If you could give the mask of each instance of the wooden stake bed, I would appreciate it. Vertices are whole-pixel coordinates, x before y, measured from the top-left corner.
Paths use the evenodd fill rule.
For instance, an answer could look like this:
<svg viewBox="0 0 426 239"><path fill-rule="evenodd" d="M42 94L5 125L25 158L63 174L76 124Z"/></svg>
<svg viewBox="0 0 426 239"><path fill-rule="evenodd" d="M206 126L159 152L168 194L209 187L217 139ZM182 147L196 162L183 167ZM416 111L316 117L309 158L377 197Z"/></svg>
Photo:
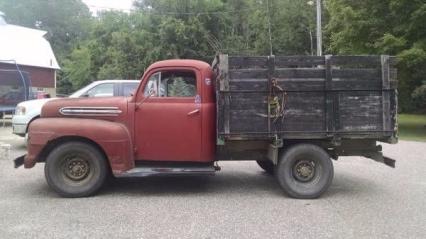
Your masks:
<svg viewBox="0 0 426 239"><path fill-rule="evenodd" d="M217 125L218 143L227 140L258 139L270 139L275 137L286 139L371 139L389 142L396 142L397 124L397 80L393 57L385 56L263 56L249 57L218 55L213 64L213 68L217 76L216 81L217 111Z"/></svg>

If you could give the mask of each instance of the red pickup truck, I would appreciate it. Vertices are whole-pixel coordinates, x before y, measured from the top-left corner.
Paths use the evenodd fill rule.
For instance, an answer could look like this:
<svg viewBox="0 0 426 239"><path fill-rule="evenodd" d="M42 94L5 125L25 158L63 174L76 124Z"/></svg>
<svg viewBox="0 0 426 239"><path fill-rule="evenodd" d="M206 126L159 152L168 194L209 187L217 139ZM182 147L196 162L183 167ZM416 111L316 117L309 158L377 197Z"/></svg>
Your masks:
<svg viewBox="0 0 426 239"><path fill-rule="evenodd" d="M123 177L139 177L159 175L212 175L220 169L216 161L229 160L256 161L267 173L274 174L283 189L289 196L297 198L317 198L331 185L333 174L332 158L337 160L339 156L357 155L367 157L394 167L395 161L383 155L377 141L396 143L397 124L396 71L393 67L393 58L386 56L326 56L322 57L306 56L266 56L246 57L217 55L212 65L196 60L167 60L154 63L147 69L135 94L130 97L59 99L48 102L42 109L41 117L30 124L28 154L15 159L15 167L32 168L36 163L45 162L45 176L50 187L64 197L82 197L92 195L101 187L108 176Z"/></svg>

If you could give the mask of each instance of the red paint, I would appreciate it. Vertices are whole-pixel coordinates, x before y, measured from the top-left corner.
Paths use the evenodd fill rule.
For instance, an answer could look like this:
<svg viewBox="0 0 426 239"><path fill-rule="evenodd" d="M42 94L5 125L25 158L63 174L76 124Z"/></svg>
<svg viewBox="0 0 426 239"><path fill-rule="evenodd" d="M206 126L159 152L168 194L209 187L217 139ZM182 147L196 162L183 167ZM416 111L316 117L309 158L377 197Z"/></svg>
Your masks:
<svg viewBox="0 0 426 239"><path fill-rule="evenodd" d="M30 137L27 157L25 159L25 167L32 167L37 161L44 161L42 152L45 147L55 141L71 137L79 137L90 141L99 146L105 153L115 174L121 173L134 167L136 160L173 161L202 162L210 162L214 160L216 132L215 127L215 105L214 82L211 68L207 63L193 60L167 60L152 64L147 70L142 79L140 86L133 97L84 98L70 99L59 99L48 102L43 108L41 118L36 120L30 125L29 132ZM197 91L200 100L196 102L196 97L154 97L146 98L143 94L143 90L150 76L159 71L168 71L168 70L191 71L196 75ZM121 112L116 115L96 116L84 114L80 115L64 115L59 112L64 107L73 107L78 109L89 110L111 107Z"/></svg>
<svg viewBox="0 0 426 239"><path fill-rule="evenodd" d="M32 168L39 158L41 152L45 146L57 140L65 139L65 137L77 137L86 139L94 143L103 149L114 172L117 173L125 171L134 167L132 143L130 134L124 124L96 119L57 118L41 118L30 124L30 143L28 149L28 153L25 159L25 168Z"/></svg>

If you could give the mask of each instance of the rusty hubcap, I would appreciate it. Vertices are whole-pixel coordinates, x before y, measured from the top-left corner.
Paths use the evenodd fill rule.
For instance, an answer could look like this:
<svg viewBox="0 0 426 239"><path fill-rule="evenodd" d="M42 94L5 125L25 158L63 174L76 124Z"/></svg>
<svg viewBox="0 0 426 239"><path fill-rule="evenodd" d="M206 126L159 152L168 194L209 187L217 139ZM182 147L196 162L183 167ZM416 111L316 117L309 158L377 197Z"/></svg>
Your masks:
<svg viewBox="0 0 426 239"><path fill-rule="evenodd" d="M303 182L307 182L313 179L313 178L315 174L315 165L313 161L309 160L301 160L296 163L293 168L293 174L296 180Z"/></svg>
<svg viewBox="0 0 426 239"><path fill-rule="evenodd" d="M90 171L90 167L88 162L86 159L78 157L79 156L74 156L65 159L64 170L65 175L70 179L75 181L79 181L82 180L88 176Z"/></svg>

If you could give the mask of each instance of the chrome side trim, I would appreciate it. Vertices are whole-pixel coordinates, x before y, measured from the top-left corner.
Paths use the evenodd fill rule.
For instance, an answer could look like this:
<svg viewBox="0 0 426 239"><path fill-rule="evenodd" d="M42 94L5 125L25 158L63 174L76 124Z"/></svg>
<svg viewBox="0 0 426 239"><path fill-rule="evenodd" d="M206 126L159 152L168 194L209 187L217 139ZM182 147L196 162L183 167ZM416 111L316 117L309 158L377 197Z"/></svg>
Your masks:
<svg viewBox="0 0 426 239"><path fill-rule="evenodd" d="M59 109L59 111L62 115L69 116L117 116L123 112L117 107L80 107L76 106L78 107L64 107Z"/></svg>

